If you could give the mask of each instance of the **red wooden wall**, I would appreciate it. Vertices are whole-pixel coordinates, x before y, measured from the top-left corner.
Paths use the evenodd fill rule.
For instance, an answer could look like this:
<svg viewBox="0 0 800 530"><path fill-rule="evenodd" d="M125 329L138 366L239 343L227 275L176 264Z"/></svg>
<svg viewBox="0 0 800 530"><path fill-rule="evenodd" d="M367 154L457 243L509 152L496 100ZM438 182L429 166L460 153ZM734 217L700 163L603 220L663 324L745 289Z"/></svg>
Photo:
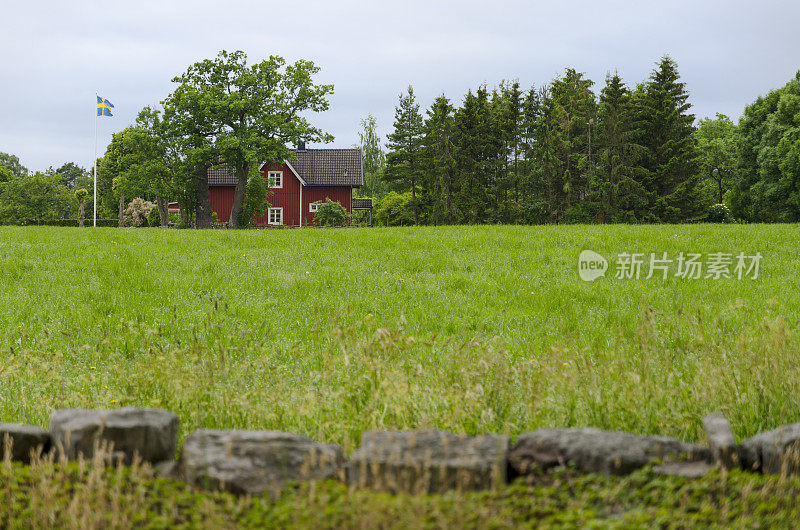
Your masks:
<svg viewBox="0 0 800 530"><path fill-rule="evenodd" d="M323 201L327 198L340 203L349 213L351 209L352 188L341 186L324 186L302 187L302 208L299 208L301 183L286 164L274 164L261 169L266 180L269 171L283 171L283 188L272 188L273 193L267 198L272 207L283 207L283 224L290 226L299 226L301 209L303 217L303 227L313 224L314 213L309 212L309 204L318 201ZM212 210L216 212L221 223L229 220L233 202L235 186L212 186L210 189ZM268 226L268 212L256 219L256 224L260 226Z"/></svg>

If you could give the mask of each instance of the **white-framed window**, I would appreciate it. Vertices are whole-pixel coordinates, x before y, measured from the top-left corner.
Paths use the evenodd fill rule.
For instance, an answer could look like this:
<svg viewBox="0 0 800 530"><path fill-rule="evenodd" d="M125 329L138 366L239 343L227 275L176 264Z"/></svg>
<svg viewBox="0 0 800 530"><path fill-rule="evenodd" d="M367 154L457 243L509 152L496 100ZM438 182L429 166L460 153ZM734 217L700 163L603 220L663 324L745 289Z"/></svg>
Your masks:
<svg viewBox="0 0 800 530"><path fill-rule="evenodd" d="M276 208L269 208L268 217L268 223L271 225L279 225L283 224L283 208L280 207Z"/></svg>
<svg viewBox="0 0 800 530"><path fill-rule="evenodd" d="M282 188L283 180L283 171L269 171L268 176L269 188Z"/></svg>
<svg viewBox="0 0 800 530"><path fill-rule="evenodd" d="M309 203L309 212L313 213L317 212L321 203L319 202Z"/></svg>

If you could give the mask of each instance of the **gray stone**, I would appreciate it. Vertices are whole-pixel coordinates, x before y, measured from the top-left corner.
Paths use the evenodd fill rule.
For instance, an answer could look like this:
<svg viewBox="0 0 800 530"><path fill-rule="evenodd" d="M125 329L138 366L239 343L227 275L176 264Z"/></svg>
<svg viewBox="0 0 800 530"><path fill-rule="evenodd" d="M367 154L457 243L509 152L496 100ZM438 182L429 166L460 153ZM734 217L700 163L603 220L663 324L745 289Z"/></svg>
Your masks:
<svg viewBox="0 0 800 530"><path fill-rule="evenodd" d="M362 434L360 447L353 453L347 469L348 482L351 486L364 487L391 492L422 493L435 493L453 489L462 490L489 489L505 482L506 477L509 437L501 435L491 435L472 437L441 431L429 431L393 432L371 431Z"/></svg>
<svg viewBox="0 0 800 530"><path fill-rule="evenodd" d="M745 469L767 473L775 473L800 474L800 422L783 426L776 429L758 434L741 442L742 453Z"/></svg>
<svg viewBox="0 0 800 530"><path fill-rule="evenodd" d="M703 420L703 424L705 431L707 440L715 463L727 469L733 469L741 466L740 450L737 444L729 423L723 415L718 413L713 413L706 416Z"/></svg>
<svg viewBox="0 0 800 530"><path fill-rule="evenodd" d="M697 461L695 462L671 462L661 465L653 467L653 471L657 474L671 476L678 476L693 479L704 477L710 471L714 469L714 466L705 461Z"/></svg>
<svg viewBox="0 0 800 530"><path fill-rule="evenodd" d="M112 460L122 459L127 465L132 462L135 454L145 462L156 463L174 459L177 443L177 436L179 421L174 413L160 409L140 408L131 407L112 410L64 409L53 411L50 420L50 431L53 447L58 451L62 451L68 459L76 459L80 453L87 459L94 457L96 447L102 449L104 442L113 447Z"/></svg>
<svg viewBox="0 0 800 530"><path fill-rule="evenodd" d="M674 438L659 436L642 436L624 432L606 431L593 428L561 428L559 429L542 429L521 435L509 454L509 463L516 472L523 474L560 465L574 465L579 471L619 475L626 474L644 466L653 458L661 459L669 456L689 461L708 460L711 452L706 448L686 443Z"/></svg>
<svg viewBox="0 0 800 530"><path fill-rule="evenodd" d="M272 431L217 430L198 430L191 434L184 443L179 469L187 482L210 489L228 491L239 494L260 494L266 491L278 492L288 481L316 481L334 477L345 461L341 448L336 445L319 444L302 435Z"/></svg>
<svg viewBox="0 0 800 530"><path fill-rule="evenodd" d="M30 462L31 452L43 453L49 450L50 444L50 437L46 430L37 427L28 425L8 423L0 423L0 459L4 458L6 454L6 448L5 441L7 436L11 445L10 459L15 461Z"/></svg>

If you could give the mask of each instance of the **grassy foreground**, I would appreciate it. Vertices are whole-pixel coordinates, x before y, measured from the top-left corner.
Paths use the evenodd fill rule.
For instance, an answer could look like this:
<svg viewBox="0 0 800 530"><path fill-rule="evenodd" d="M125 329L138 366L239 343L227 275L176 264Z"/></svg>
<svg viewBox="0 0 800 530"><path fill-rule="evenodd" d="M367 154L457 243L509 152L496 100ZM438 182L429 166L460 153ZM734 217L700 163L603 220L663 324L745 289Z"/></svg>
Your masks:
<svg viewBox="0 0 800 530"><path fill-rule="evenodd" d="M207 231L0 227L0 421L22 421L46 427L51 410L61 407L157 406L175 411L181 419L181 437L199 427L277 429L301 433L351 449L364 429L443 428L466 433L518 433L544 426L592 426L701 439L701 416L718 409L727 414L738 437L800 420L800 342L797 334L800 311L800 255L795 247L799 229L793 225L697 226L616 226L474 227L402 229ZM742 252L763 254L759 279L616 279L612 273L590 284L578 279L577 258L582 249L593 249L613 258L620 252Z"/></svg>
<svg viewBox="0 0 800 530"><path fill-rule="evenodd" d="M648 468L623 478L592 475L574 476L564 470L525 482L521 480L492 492L457 492L426 496L391 495L351 489L332 481L288 487L278 496L236 498L231 494L199 492L179 482L153 478L151 470L142 467L107 469L95 462L61 465L41 461L30 467L8 462L0 465L0 528L60 528L82 530L114 528L362 528L470 528L483 529L516 527L545 528L792 528L800 518L800 479L715 471L698 480L657 476Z"/></svg>
<svg viewBox="0 0 800 530"><path fill-rule="evenodd" d="M293 431L352 449L364 429L444 428L458 432L515 434L545 426L592 426L702 440L701 419L708 411L724 411L740 438L799 419L800 344L797 333L800 314L800 263L795 226L697 226L485 227L350 230L190 231L0 227L0 419L47 426L49 412L58 407L154 406L173 410L181 417L181 439L198 427L273 429ZM798 518L799 479L715 473L696 481L657 477L648 469L625 478L555 474L531 484L520 482L493 492L411 497L353 491L333 482L289 489L278 498L242 498L199 492L178 483L153 478L148 469L107 470L93 464L60 466L45 462L30 467L0 463L0 527L266 527L500 527L533 525L586 527L791 526ZM744 252L764 255L759 279L615 279L612 272L591 284L577 278L577 257L586 248L613 258L620 252Z"/></svg>

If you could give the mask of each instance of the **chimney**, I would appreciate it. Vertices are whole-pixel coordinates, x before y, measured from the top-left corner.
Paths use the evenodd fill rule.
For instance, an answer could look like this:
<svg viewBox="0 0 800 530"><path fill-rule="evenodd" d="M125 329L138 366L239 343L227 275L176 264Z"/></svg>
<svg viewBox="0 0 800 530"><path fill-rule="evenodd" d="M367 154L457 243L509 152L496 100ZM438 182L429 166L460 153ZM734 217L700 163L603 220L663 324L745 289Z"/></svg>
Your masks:
<svg viewBox="0 0 800 530"><path fill-rule="evenodd" d="M297 151L300 152L306 152L306 146L305 141L300 141L297 147Z"/></svg>

